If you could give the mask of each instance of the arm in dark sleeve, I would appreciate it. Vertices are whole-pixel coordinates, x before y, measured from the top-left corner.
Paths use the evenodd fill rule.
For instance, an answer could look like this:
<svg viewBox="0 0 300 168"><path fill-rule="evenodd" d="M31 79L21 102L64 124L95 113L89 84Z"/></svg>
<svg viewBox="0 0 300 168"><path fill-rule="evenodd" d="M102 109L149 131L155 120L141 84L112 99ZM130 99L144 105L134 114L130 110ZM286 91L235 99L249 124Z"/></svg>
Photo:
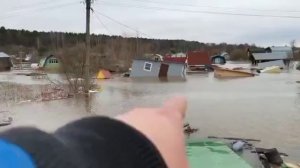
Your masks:
<svg viewBox="0 0 300 168"><path fill-rule="evenodd" d="M54 134L48 134L36 129L30 128L18 128L0 134L0 138L15 144L24 149L32 158L38 168L88 168L163 168L167 167L159 152L156 148L144 135L133 128L121 122L111 119L103 117L91 117L70 123L59 129Z"/></svg>

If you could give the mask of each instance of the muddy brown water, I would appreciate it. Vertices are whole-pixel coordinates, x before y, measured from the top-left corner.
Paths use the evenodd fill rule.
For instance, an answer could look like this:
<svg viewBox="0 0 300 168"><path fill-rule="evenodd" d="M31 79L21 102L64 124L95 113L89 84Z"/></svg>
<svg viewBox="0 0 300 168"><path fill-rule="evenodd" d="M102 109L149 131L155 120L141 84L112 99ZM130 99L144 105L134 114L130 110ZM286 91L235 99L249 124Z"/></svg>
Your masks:
<svg viewBox="0 0 300 168"><path fill-rule="evenodd" d="M192 135L192 139L210 136L221 136L251 138L263 140L256 146L269 147L277 147L280 151L288 153L291 156L287 159L300 162L300 84L295 82L300 80L300 71L293 71L288 73L274 74L264 74L251 78L227 79L221 80L213 77L213 73L188 75L186 81L160 81L156 80L138 81L133 81L129 78L116 77L110 80L98 81L104 90L100 93L94 93L89 100L82 98L77 98L46 102L24 103L3 107L10 110L14 119L13 124L6 128L0 128L0 130L4 130L8 128L20 126L34 126L47 131L52 131L61 126L71 121L87 116L100 115L113 116L127 111L137 106L142 106L151 107L161 105L163 101L167 98L178 94L186 96L188 100L188 111L186 119L192 126L199 129L199 133ZM33 85L46 82L44 81L33 81L28 77L10 76L9 80L6 73L0 73L0 80L6 80Z"/></svg>

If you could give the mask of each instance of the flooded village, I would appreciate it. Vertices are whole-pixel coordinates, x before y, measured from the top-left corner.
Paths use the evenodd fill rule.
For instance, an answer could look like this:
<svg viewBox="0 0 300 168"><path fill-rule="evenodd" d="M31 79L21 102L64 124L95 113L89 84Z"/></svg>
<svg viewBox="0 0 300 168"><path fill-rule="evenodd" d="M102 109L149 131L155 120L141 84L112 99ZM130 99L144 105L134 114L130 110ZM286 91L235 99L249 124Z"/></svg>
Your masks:
<svg viewBox="0 0 300 168"><path fill-rule="evenodd" d="M150 133L140 128L132 121L126 118L127 112L138 107L161 107L159 115L164 111L174 111L179 103L170 104L166 110L164 102L168 99L180 95L187 99L187 111L177 118L176 137L181 137L182 158L190 168L300 168L300 45L297 41L300 25L293 21L300 18L299 11L293 10L297 3L262 2L253 0L240 2L233 0L221 2L209 1L166 1L139 0L109 1L85 0L81 2L51 1L28 0L27 2L3 2L0 6L0 41L0 155L8 151L1 151L3 142L20 148L26 156L34 161L35 153L13 141L3 139L2 135L14 128L27 127L34 127L46 132L70 152L80 149L70 160L60 159L64 162L71 162L91 161L98 143L105 147L115 143L130 141L139 147L133 136L138 134L150 143L165 164L169 166L169 158L165 156L163 145L157 144L162 137L151 137L152 132L166 130L157 123L150 123L156 126ZM115 140L102 138L89 144L93 131L86 133L84 129L76 133L76 126L70 131L56 131L70 122L89 117L96 120L97 115L121 125L111 135L115 135L127 125L132 127L135 132L128 135L133 137ZM124 154L115 155L117 150L132 150L130 144L128 149L116 147L112 152L117 163L129 163ZM97 136L99 130L110 134L107 128L100 124L103 127L95 129ZM139 122L143 125L148 118L141 114ZM78 146L75 142L70 137L82 140ZM0 158L0 166L7 160ZM163 119L173 119L170 114ZM5 8L5 3L9 4L12 8ZM30 140L21 138L16 136L15 139ZM73 159L80 155L80 160ZM42 138L41 143L47 142ZM139 109L133 112L144 111Z"/></svg>
<svg viewBox="0 0 300 168"><path fill-rule="evenodd" d="M70 121L84 117L97 115L114 116L127 111L137 106L150 106L159 105L168 97L179 94L187 97L189 105L186 122L198 129L198 133L192 134L189 138L198 138L210 136L248 137L262 140L256 145L270 148L275 147L281 151L289 154L291 160L297 160L300 153L300 133L298 128L300 119L300 90L299 79L300 73L297 69L298 64L293 60L290 47L281 47L283 51L277 51L273 47L271 52L262 51L258 53L253 51L244 52L251 60L241 62L231 61L229 53L221 53L217 55L212 55L204 51L190 51L186 53L168 54L164 56L157 54L147 54L141 58L132 60L132 65L128 72L119 73L101 69L93 75L94 85L99 89L91 89L88 98L79 94L75 95L69 88L75 80L79 86L82 81L77 79L69 79L63 72L54 72L61 67L61 60L53 55L45 57L35 63L26 62L21 65L14 61L13 57L1 52L2 71L0 75L1 87L1 111L6 112L1 122L7 122L8 118L12 118L9 125L0 128L4 130L19 126L34 126L50 132Z"/></svg>

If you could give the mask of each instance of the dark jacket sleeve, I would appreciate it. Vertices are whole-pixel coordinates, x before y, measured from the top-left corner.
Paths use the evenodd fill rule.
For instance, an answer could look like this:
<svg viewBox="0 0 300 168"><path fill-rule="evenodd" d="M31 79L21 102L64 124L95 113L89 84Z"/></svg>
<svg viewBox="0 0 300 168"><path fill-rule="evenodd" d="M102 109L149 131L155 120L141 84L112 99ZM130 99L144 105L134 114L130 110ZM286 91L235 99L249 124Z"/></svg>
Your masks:
<svg viewBox="0 0 300 168"><path fill-rule="evenodd" d="M59 129L54 134L49 134L33 128L18 128L10 130L0 134L0 138L6 140L19 146L25 150L32 158L38 168L163 168L167 167L159 152L156 148L143 134L131 127L121 122L104 117L91 117L70 123Z"/></svg>

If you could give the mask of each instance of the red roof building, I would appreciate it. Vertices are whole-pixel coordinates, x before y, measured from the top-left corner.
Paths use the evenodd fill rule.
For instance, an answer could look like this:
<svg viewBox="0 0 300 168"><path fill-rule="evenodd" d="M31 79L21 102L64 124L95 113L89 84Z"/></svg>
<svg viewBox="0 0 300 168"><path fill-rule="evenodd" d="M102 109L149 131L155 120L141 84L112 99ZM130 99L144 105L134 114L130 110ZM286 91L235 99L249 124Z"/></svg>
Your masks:
<svg viewBox="0 0 300 168"><path fill-rule="evenodd" d="M187 54L187 62L189 66L205 65L209 65L211 64L211 60L208 52L198 51L189 51Z"/></svg>

